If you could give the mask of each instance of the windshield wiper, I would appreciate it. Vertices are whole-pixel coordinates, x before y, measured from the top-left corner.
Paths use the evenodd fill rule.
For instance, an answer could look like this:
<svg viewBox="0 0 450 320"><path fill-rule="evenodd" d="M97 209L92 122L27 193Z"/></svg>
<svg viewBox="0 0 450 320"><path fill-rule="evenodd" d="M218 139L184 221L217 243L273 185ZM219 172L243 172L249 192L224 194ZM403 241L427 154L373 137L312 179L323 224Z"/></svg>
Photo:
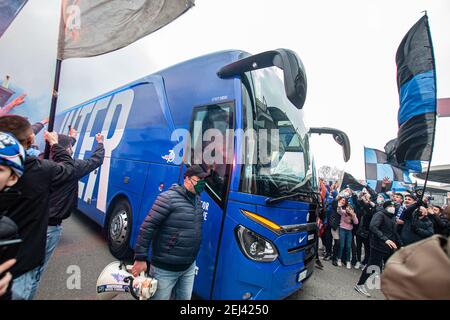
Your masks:
<svg viewBox="0 0 450 320"><path fill-rule="evenodd" d="M294 197L301 196L305 196L309 197L318 203L320 203L320 201L318 197L318 193L311 191L297 191L297 192L290 194L274 198L266 198L265 202L267 203L265 204L272 204L281 201L289 199Z"/></svg>

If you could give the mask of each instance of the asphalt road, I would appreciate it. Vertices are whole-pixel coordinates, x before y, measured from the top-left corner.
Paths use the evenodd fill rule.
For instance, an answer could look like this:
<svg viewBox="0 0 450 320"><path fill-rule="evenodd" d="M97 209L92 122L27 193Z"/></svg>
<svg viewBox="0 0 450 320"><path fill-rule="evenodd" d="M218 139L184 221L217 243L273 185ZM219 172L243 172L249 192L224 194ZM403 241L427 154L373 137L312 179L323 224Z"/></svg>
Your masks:
<svg viewBox="0 0 450 320"><path fill-rule="evenodd" d="M116 260L110 253L100 227L79 212L64 222L62 239L56 249L46 272L43 276L35 300L89 300L96 299L96 281L100 273L107 264ZM358 294L353 288L359 277L361 271L335 267L329 261L323 261L324 270L315 269L314 273L304 285L303 289L291 295L288 299L293 300L358 300L367 298ZM380 290L371 290L372 297L368 299L384 299ZM130 295L122 295L116 298L122 300L133 299Z"/></svg>

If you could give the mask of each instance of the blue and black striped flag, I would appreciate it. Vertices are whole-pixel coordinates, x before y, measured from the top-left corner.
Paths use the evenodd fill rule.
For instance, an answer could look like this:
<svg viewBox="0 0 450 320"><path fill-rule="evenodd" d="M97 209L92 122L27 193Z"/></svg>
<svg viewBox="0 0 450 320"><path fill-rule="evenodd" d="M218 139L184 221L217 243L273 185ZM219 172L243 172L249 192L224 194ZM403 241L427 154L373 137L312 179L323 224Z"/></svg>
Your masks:
<svg viewBox="0 0 450 320"><path fill-rule="evenodd" d="M387 154L380 150L364 147L365 165L366 183L377 192L381 192L381 185L384 178L387 177L391 181L391 185L386 188L397 191L403 191L408 190L412 182L409 176L409 171L391 165L387 163Z"/></svg>
<svg viewBox="0 0 450 320"><path fill-rule="evenodd" d="M418 161L431 161L436 121L436 75L435 62L431 37L428 21L428 16L425 14L408 32L403 39L397 51L396 57L397 69L397 79L400 102L400 106L398 114L398 121L399 129L395 146L389 156L390 163L396 163L405 168L410 168L410 164L417 165ZM390 160L395 156L395 161Z"/></svg>

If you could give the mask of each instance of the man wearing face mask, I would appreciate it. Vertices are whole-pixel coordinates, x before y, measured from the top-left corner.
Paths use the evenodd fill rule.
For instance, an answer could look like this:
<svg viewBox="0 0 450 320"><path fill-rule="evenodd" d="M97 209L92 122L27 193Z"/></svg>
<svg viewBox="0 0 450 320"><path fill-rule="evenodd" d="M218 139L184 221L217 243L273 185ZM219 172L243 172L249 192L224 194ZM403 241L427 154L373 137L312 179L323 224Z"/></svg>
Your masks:
<svg viewBox="0 0 450 320"><path fill-rule="evenodd" d="M383 210L375 213L371 221L370 226L371 235L370 236L370 254L367 266L365 267L357 284L354 288L356 291L368 297L371 297L364 285L367 280L376 269L381 273L383 262L385 263L392 254L400 247L402 243L396 229L395 204L389 200L383 204Z"/></svg>
<svg viewBox="0 0 450 320"><path fill-rule="evenodd" d="M169 189L158 196L141 226L135 249L135 260L132 270L132 275L137 276L142 272L147 270L148 252L151 243L152 249L150 275L158 279L158 288L152 299L157 300L168 300L173 296L177 300L187 300L191 299L194 281L196 265L195 261L200 248L202 235L203 211L200 196L205 187L205 178L210 175L198 165L193 165L185 171L183 185L173 184Z"/></svg>

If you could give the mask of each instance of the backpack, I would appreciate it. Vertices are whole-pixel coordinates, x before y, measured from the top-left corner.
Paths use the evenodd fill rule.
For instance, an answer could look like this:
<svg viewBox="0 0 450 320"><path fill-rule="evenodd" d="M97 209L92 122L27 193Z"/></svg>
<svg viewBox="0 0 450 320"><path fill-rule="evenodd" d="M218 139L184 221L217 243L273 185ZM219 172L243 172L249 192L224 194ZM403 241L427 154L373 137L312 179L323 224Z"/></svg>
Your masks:
<svg viewBox="0 0 450 320"><path fill-rule="evenodd" d="M329 220L329 224L332 229L335 230L339 228L341 217L337 212L337 211L333 209L330 215Z"/></svg>

